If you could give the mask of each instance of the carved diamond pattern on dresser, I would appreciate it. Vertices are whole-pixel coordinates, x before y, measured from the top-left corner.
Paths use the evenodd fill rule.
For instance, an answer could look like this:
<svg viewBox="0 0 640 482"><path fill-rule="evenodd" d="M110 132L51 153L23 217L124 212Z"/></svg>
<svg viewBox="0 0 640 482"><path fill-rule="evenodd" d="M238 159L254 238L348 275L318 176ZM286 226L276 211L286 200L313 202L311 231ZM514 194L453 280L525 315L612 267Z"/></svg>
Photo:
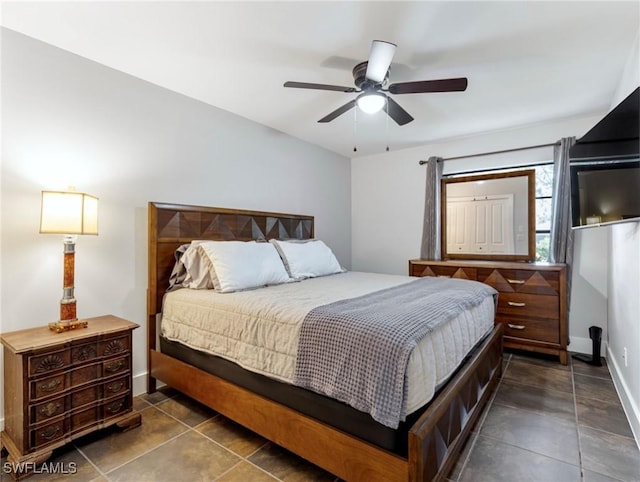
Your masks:
<svg viewBox="0 0 640 482"><path fill-rule="evenodd" d="M63 358L58 355L49 355L41 360L38 365L36 369L36 373L42 373L58 369L64 367L64 362Z"/></svg>
<svg viewBox="0 0 640 482"><path fill-rule="evenodd" d="M105 348L104 353L105 357L123 352L126 348L126 346L119 338L118 340L114 340L108 343Z"/></svg>
<svg viewBox="0 0 640 482"><path fill-rule="evenodd" d="M491 273L483 282L493 287L497 290L501 292L514 292L515 290L513 284L508 282L502 275L502 273L498 270L493 270Z"/></svg>
<svg viewBox="0 0 640 482"><path fill-rule="evenodd" d="M533 274L526 282L518 291L524 293L546 294L551 295L558 295L558 291L553 287L549 284L548 280L544 278L540 272L534 272Z"/></svg>

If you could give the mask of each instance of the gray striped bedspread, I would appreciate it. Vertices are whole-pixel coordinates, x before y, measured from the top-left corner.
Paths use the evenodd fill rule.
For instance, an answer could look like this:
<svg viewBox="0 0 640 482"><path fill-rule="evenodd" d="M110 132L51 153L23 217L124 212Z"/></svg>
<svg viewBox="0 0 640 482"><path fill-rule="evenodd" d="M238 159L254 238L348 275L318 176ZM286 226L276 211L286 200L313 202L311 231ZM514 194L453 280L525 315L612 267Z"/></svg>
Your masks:
<svg viewBox="0 0 640 482"><path fill-rule="evenodd" d="M463 311L479 304L489 296L497 297L497 292L489 286L479 282L465 280L424 277L408 283L355 298L347 299L314 308L304 319L300 334L295 376L295 384L344 402L361 411L369 413L379 423L395 429L405 417L406 371L411 353L421 339L441 324L457 316Z"/></svg>

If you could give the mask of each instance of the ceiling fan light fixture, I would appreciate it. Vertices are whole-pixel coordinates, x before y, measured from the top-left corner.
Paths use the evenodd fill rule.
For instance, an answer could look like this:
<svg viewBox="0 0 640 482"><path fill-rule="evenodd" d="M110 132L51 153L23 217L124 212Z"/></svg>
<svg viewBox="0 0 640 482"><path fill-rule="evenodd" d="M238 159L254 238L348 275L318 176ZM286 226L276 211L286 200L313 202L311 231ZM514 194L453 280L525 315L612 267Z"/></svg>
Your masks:
<svg viewBox="0 0 640 482"><path fill-rule="evenodd" d="M359 109L368 114L372 114L378 112L383 109L386 102L386 98L383 94L376 92L366 92L359 95L356 102Z"/></svg>

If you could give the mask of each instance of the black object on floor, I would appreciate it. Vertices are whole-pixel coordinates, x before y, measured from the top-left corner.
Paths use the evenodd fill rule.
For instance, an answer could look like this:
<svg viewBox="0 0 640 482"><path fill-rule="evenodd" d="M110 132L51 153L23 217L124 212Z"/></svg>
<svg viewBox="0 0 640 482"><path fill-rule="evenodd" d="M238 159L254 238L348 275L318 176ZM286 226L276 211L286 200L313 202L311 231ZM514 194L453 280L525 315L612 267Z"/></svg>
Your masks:
<svg viewBox="0 0 640 482"><path fill-rule="evenodd" d="M601 346L602 328L595 326L591 326L589 329L589 335L592 341L592 356L584 354L576 354L572 355L573 358L587 363L591 365L598 366L602 366L600 355Z"/></svg>

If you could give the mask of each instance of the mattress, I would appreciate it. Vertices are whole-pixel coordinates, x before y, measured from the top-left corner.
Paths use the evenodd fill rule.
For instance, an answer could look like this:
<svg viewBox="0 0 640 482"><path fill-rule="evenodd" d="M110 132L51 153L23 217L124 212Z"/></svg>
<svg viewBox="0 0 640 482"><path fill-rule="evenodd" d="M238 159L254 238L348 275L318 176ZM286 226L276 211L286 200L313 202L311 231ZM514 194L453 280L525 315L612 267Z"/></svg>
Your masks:
<svg viewBox="0 0 640 482"><path fill-rule="evenodd" d="M339 274L241 292L221 294L211 290L197 290L181 289L167 294L164 301L161 324L162 337L197 350L227 359L250 371L287 383L293 382L300 327L307 313L315 307L410 282L416 278L406 276L353 272ZM410 414L425 405L433 396L438 387L446 381L462 362L470 349L492 329L494 321L494 300L489 296L485 301L443 324L420 341L410 358L407 370L407 390L406 413Z"/></svg>

